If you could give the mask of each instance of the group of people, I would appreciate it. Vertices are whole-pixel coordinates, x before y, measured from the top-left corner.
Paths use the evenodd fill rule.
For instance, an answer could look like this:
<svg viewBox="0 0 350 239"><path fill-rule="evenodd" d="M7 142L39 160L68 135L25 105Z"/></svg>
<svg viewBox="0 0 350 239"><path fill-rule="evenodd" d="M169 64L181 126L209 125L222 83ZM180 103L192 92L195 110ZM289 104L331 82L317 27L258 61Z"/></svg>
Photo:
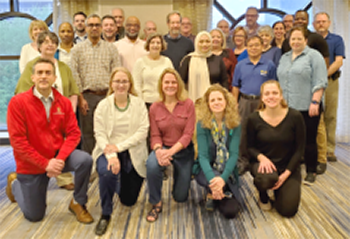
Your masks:
<svg viewBox="0 0 350 239"><path fill-rule="evenodd" d="M298 10L294 16L288 15L271 27L257 25L258 9L251 7L246 12L247 27L237 26L230 35L229 23L222 19L215 30L199 32L195 37L190 30L191 22L189 18L183 18L178 11L167 14L168 35L157 34L155 22L149 21L145 24L145 40L139 38L140 22L136 16L127 17L124 27L124 11L118 7L102 18L95 14L87 16L81 11L73 16L74 31L70 23L62 23L59 28L60 44L56 34L47 30L46 24L35 19L30 26L29 33L33 42L23 47L20 61L22 74L8 108L8 129L17 167L16 173L9 173L6 193L12 202L17 201L25 217L31 221L41 221L45 214L47 185L50 177L56 177L59 187L75 191L68 209L83 223L92 223L93 219L86 207L88 184L98 174L102 213L95 229L96 235L103 235L107 230L113 210L113 196L117 192L122 205L131 206L136 203L143 183L146 178L151 208L146 217L149 222L155 222L162 211L162 187L165 169L172 164L174 180L172 194L175 202L187 201L192 178L206 191L205 208L210 211L216 208L227 218L234 218L240 210L239 176L250 170L259 194L259 205L262 210L270 210L272 206L267 191L273 189L275 196L274 208L283 216L292 217L297 213L301 194L301 161L305 162L307 173L304 183L311 185L315 180L316 174L325 172L326 161L317 162L320 154L334 161L336 105L339 72L344 56L344 44L341 37L328 31L330 20L326 12L316 14L314 24L317 33L308 32L308 12ZM326 86L332 84L332 90L327 93ZM82 138L81 150L76 148ZM286 24L291 16L293 25ZM75 171L74 179L69 171Z"/></svg>

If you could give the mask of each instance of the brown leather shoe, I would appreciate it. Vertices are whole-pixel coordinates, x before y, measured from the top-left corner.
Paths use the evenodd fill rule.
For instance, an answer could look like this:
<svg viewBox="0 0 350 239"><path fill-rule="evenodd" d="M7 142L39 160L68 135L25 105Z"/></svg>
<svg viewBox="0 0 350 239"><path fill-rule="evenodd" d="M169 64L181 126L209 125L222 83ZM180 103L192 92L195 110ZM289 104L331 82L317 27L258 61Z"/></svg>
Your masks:
<svg viewBox="0 0 350 239"><path fill-rule="evenodd" d="M16 178L17 180L17 173L13 172L9 173L11 174L8 174L7 178L7 182L6 193L8 197L11 202L16 202L15 198L12 192L12 183Z"/></svg>
<svg viewBox="0 0 350 239"><path fill-rule="evenodd" d="M65 189L69 191L70 191L74 190L74 186L76 186L72 183L69 183L69 184L61 186L60 187L60 188Z"/></svg>
<svg viewBox="0 0 350 239"><path fill-rule="evenodd" d="M93 222L94 220L90 214L86 209L85 206L83 206L77 203L78 204L74 204L74 200L72 199L69 206L69 210L75 215L78 221L85 224L89 224Z"/></svg>

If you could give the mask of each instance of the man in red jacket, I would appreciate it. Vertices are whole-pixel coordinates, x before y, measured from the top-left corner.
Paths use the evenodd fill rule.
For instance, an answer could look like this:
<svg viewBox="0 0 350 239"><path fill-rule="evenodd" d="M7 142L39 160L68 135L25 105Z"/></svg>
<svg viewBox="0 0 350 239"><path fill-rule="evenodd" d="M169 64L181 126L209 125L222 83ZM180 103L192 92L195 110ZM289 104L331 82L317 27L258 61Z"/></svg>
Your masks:
<svg viewBox="0 0 350 239"><path fill-rule="evenodd" d="M8 174L8 181L6 191L8 198L13 202L17 202L26 219L33 222L42 220L45 214L46 206L46 195L49 178L59 176L62 172L75 171L75 185L74 194L70 204L69 209L76 217L79 222L86 223L92 223L93 219L86 209L85 205L87 201L87 192L92 163L92 159L90 155L84 152L75 149L80 139L80 133L72 106L69 100L63 96L56 90L51 87L56 79L54 64L50 60L40 59L33 66L32 80L35 84L31 89L12 98L9 104L8 109L7 121L10 140L13 150L17 168L15 173Z"/></svg>

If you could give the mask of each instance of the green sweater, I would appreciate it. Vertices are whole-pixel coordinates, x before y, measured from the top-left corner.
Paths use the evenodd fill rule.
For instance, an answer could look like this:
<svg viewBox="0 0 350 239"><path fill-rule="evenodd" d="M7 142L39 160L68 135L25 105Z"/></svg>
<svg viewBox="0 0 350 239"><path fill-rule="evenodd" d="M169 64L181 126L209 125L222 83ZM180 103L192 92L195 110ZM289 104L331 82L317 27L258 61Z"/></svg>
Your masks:
<svg viewBox="0 0 350 239"><path fill-rule="evenodd" d="M199 121L197 124L197 130L198 152L198 158L199 166L202 170L208 182L215 177L213 170L211 165L215 162L215 158L212 156L217 154L210 151L213 150L212 144L214 143L211 134L211 130L207 128L203 128ZM235 174L233 175L238 183L238 170L236 166L237 164L239 149L240 140L241 132L241 126L236 127L236 128L229 130L229 134L228 136L226 145L228 146L229 154L229 158L226 163L225 168L221 176L226 183L231 174Z"/></svg>
<svg viewBox="0 0 350 239"><path fill-rule="evenodd" d="M62 81L63 94L65 97L69 97L73 95L80 95L79 89L78 88L74 79L73 80L72 72L68 65L60 61L58 61L58 65ZM21 93L26 91L30 89L34 84L31 78L32 72L32 68L35 63L40 57L38 57L27 63L25 69L21 75L19 79L15 90L15 94Z"/></svg>

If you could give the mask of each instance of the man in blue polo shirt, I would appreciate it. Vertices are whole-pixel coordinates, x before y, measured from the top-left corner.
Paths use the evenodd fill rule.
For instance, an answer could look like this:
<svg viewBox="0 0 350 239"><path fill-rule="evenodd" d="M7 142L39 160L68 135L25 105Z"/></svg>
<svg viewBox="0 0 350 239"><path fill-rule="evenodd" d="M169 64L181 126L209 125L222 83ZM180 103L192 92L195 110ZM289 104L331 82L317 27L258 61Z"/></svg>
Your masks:
<svg viewBox="0 0 350 239"><path fill-rule="evenodd" d="M329 15L325 12L320 12L315 15L313 24L316 31L327 41L329 52L328 82L328 86L325 91L325 105L324 120L326 125L327 137L327 160L333 162L337 160L336 156L334 155L335 143L335 135L337 118L338 96L338 90L339 84L338 79L340 75L340 70L339 70L343 63L343 58L345 58L345 48L343 40L341 36L334 34L329 32L330 23L331 23ZM319 163L318 171L325 166Z"/></svg>
<svg viewBox="0 0 350 239"><path fill-rule="evenodd" d="M244 174L247 169L248 171L249 159L246 147L246 129L245 131L246 120L249 114L256 110L258 106L260 97L260 87L266 80L276 80L276 67L273 62L262 57L261 56L263 48L263 40L257 36L253 36L247 39L247 46L248 58L245 59L239 62L236 66L232 84L232 92L236 100L239 101L239 111L241 118L242 131L238 164L240 174Z"/></svg>

